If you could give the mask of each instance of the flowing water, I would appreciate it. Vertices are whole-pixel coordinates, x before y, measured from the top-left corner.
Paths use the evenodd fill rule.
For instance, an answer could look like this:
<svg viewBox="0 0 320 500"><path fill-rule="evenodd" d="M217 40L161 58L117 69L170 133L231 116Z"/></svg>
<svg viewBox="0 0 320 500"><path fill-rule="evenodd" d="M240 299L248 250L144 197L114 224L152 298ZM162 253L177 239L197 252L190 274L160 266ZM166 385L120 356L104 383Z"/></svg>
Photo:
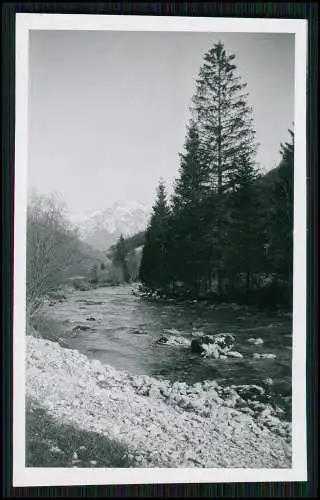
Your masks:
<svg viewBox="0 0 320 500"><path fill-rule="evenodd" d="M267 379L272 379L271 391L289 410L291 398L291 374L292 330L291 319L275 313L255 312L228 306L213 309L202 307L197 304L186 304L151 302L133 295L131 287L126 286L93 289L86 292L75 291L68 294L65 301L46 308L45 313L48 317L57 319L65 323L65 333L64 338L69 348L74 348L90 357L130 373L193 383L204 380L215 380L222 385L241 384L258 384ZM234 349L244 356L240 359L230 358L225 360L204 358L191 352L190 348L182 346L157 345L157 340L162 336L168 336L173 328L175 335L189 339L198 331L206 334L231 333L237 338ZM253 359L253 353L269 353L277 355L275 359ZM265 342L260 345L254 345L248 342L248 338L261 338Z"/></svg>

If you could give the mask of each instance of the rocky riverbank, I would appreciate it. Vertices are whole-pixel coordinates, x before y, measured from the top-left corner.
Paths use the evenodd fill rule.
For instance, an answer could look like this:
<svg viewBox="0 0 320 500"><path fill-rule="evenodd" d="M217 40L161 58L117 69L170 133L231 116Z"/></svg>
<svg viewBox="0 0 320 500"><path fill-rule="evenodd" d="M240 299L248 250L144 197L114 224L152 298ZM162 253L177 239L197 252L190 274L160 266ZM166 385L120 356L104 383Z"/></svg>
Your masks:
<svg viewBox="0 0 320 500"><path fill-rule="evenodd" d="M84 431L94 432L123 444L128 451L128 460L136 467L240 467L263 468L286 468L291 466L291 424L281 420L281 411L266 403L267 397L265 388L251 385L223 388L213 381L207 381L190 386L185 383L174 383L145 376L133 376L88 358L77 351L63 348L56 343L27 336L26 374L26 395L47 412L49 416L59 422Z"/></svg>
<svg viewBox="0 0 320 500"><path fill-rule="evenodd" d="M150 302L179 303L194 305L196 305L201 308L214 310L217 311L225 309L231 309L235 311L254 311L270 309L277 312L279 316L288 317L292 317L291 307L286 304L280 304L274 303L269 299L264 301L263 296L258 299L258 292L261 296L262 289L257 290L250 300L242 294L238 295L232 299L225 297L224 298L227 302L221 301L221 297L212 293L210 296L195 297L191 294L172 292L154 289L149 288L139 283L132 286L132 294L137 297L144 299Z"/></svg>

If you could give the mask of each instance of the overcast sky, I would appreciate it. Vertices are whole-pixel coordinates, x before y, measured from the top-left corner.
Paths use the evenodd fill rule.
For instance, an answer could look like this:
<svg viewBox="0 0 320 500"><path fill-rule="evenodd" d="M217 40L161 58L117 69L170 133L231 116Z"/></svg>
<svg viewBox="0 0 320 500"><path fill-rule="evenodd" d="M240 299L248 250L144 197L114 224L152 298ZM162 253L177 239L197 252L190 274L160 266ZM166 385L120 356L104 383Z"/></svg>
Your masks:
<svg viewBox="0 0 320 500"><path fill-rule="evenodd" d="M235 64L243 80L248 83L249 101L253 107L257 141L260 145L257 159L264 171L274 168L279 161L279 143L286 140L294 118L294 36L285 34L199 33L146 32L35 31L30 34L30 75L28 191L43 194L54 192L60 193L67 205L73 220L80 219L93 212L105 209L115 202L130 199L150 205L154 198L155 189L160 176L170 185L177 174L179 163L178 153L182 151L195 81L205 53L219 40L224 42L227 52L236 54Z"/></svg>

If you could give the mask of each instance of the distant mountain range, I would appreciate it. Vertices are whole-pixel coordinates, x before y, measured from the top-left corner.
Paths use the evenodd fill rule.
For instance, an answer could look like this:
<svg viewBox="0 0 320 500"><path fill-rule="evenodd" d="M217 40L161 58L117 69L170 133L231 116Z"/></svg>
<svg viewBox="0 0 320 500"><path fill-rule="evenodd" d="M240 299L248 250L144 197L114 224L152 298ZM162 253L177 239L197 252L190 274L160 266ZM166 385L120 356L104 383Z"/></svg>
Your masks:
<svg viewBox="0 0 320 500"><path fill-rule="evenodd" d="M87 219L78 223L79 235L82 240L98 250L105 251L116 242L121 233L125 237L130 237L137 233L146 229L150 215L150 209L141 202L128 200L128 201L115 203L107 209L92 215Z"/></svg>

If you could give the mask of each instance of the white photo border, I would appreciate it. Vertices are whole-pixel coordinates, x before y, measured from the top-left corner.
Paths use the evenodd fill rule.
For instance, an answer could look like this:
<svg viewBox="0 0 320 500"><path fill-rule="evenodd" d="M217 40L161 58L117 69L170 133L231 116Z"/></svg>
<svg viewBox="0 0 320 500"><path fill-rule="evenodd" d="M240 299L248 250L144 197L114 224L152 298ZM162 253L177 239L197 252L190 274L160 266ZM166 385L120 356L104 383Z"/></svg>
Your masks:
<svg viewBox="0 0 320 500"><path fill-rule="evenodd" d="M15 117L14 260L13 349L13 487L42 486L145 484L258 482L307 481L306 402L306 186L307 181L306 158L306 92L307 70L307 20L297 19L204 18L198 17L61 14L20 14L16 15L16 60ZM25 467L25 404L26 268L26 219L27 197L28 121L29 34L30 30L153 31L266 33L290 33L295 35L295 116L294 120L295 140L294 199L294 262L293 285L293 331L292 384L292 469L281 469L217 468L213 469L121 468L97 468L93 469L67 468L35 468Z"/></svg>

